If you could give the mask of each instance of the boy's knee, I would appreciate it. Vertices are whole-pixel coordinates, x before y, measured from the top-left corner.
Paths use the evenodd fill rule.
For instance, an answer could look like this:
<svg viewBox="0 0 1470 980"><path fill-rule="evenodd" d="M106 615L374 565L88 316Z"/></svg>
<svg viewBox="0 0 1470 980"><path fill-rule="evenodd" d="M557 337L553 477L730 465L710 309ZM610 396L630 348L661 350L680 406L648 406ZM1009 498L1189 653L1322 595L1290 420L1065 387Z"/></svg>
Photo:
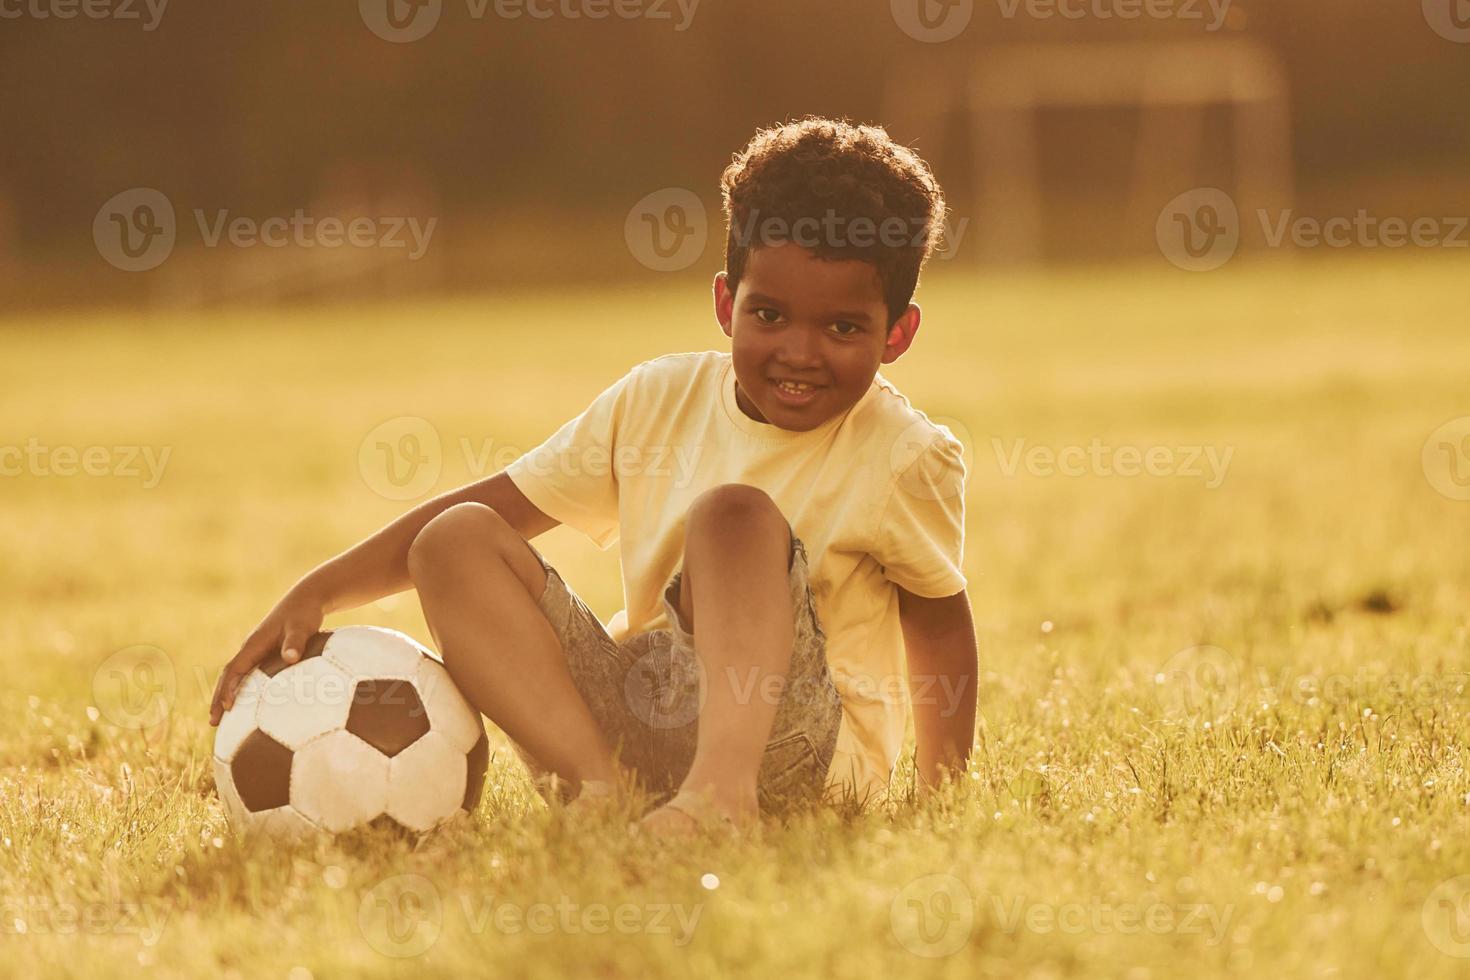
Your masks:
<svg viewBox="0 0 1470 980"><path fill-rule="evenodd" d="M516 533L493 508L479 503L465 502L447 508L428 522L415 537L408 551L408 566L411 578L418 579L426 570L439 566L448 558L464 553L466 546L472 542L478 545L497 538L505 532Z"/></svg>
<svg viewBox="0 0 1470 980"><path fill-rule="evenodd" d="M694 529L738 532L744 535L765 531L789 533L789 523L771 497L758 487L739 483L729 483L716 486L700 494L691 505L688 517L688 527Z"/></svg>

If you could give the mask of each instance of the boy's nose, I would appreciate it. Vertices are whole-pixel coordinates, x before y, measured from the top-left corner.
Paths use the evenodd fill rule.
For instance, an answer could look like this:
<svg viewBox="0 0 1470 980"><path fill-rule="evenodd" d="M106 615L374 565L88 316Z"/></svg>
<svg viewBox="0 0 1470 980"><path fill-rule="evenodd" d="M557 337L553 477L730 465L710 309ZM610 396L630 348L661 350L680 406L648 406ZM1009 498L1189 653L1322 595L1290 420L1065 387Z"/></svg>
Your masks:
<svg viewBox="0 0 1470 980"><path fill-rule="evenodd" d="M815 332L803 329L788 331L782 348L780 361L796 370L807 369L820 366L819 345Z"/></svg>

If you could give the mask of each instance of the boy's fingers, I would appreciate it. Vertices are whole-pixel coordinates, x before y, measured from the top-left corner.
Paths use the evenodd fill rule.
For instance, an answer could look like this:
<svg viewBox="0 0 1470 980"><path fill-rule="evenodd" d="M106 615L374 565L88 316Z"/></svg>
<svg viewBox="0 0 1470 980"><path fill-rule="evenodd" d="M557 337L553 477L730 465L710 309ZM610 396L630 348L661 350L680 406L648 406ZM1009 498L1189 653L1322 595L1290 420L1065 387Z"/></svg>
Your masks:
<svg viewBox="0 0 1470 980"><path fill-rule="evenodd" d="M260 642L254 633L234 656L228 661L218 681L211 711L212 725L217 716L233 707L238 688L243 678L262 657L258 653Z"/></svg>
<svg viewBox="0 0 1470 980"><path fill-rule="evenodd" d="M225 700L228 686L228 679L230 675L230 668L228 663L217 681L210 707L210 726L217 726L223 713L228 707Z"/></svg>
<svg viewBox="0 0 1470 980"><path fill-rule="evenodd" d="M232 660L227 664L219 682L216 693L216 704L221 713L233 706L238 679L240 672L236 665L236 661Z"/></svg>
<svg viewBox="0 0 1470 980"><path fill-rule="evenodd" d="M282 658L288 664L294 664L300 659L301 653L310 637L310 633L303 629L295 627L288 627L282 646Z"/></svg>

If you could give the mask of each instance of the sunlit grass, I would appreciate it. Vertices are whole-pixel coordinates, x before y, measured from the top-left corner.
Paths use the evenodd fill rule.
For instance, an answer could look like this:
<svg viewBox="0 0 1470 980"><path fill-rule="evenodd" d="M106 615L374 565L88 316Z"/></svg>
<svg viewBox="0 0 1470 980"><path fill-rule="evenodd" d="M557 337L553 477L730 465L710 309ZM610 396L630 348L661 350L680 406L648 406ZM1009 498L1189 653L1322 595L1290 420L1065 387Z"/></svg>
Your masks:
<svg viewBox="0 0 1470 980"><path fill-rule="evenodd" d="M405 414L430 420L442 439L441 490L480 473L477 458L531 446L634 363L664 352L720 347L702 284L315 310L58 317L0 323L0 446L146 447L171 453L155 488L129 475L0 477L8 682L0 688L0 920L8 973L95 976L146 966L171 976L377 973L528 976L673 974L1040 976L1449 976L1465 970L1470 906L1450 879L1469 873L1469 505L1437 492L1420 459L1426 438L1445 421L1470 414L1470 335L1463 327L1463 269L1453 263L1353 262L1234 268L1197 277L1166 270L974 277L940 267L920 293L926 314L918 345L884 374L965 438L969 455L967 565L982 650L982 716L972 774L932 803L797 816L744 845L712 840L670 850L629 835L619 819L579 823L543 807L501 742L476 819L413 845L378 835L287 849L233 839L213 792L205 708L217 666L298 574L401 512L360 474L358 447L379 422ZM157 646L174 666L168 717L142 732L112 725L99 668L117 649ZM1008 470L1017 446L1055 451L1093 445L1169 448L1174 471L1155 476ZM559 529L537 543L604 618L620 606L616 558ZM408 594L338 618L428 634ZM1231 454L1218 482L1178 471L1194 448Z"/></svg>

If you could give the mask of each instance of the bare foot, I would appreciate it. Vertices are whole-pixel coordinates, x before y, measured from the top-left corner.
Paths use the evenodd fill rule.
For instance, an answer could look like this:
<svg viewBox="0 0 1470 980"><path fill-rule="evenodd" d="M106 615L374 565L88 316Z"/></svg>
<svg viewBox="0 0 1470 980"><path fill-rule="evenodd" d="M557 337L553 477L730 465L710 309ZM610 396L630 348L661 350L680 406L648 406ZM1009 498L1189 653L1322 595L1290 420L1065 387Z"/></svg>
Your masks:
<svg viewBox="0 0 1470 980"><path fill-rule="evenodd" d="M646 814L638 824L638 830L656 838L673 839L695 836L701 831L701 820L684 810L666 804Z"/></svg>
<svg viewBox="0 0 1470 980"><path fill-rule="evenodd" d="M673 839L693 836L704 830L735 834L750 830L758 825L758 808L754 800L735 802L710 793L681 789L674 797L645 816L639 824L639 829L656 837Z"/></svg>
<svg viewBox="0 0 1470 980"><path fill-rule="evenodd" d="M626 794L619 791L619 787L609 782L588 780L582 782L580 790L576 798L565 805L564 812L569 816L579 818L590 817L599 818L616 812L627 804Z"/></svg>

